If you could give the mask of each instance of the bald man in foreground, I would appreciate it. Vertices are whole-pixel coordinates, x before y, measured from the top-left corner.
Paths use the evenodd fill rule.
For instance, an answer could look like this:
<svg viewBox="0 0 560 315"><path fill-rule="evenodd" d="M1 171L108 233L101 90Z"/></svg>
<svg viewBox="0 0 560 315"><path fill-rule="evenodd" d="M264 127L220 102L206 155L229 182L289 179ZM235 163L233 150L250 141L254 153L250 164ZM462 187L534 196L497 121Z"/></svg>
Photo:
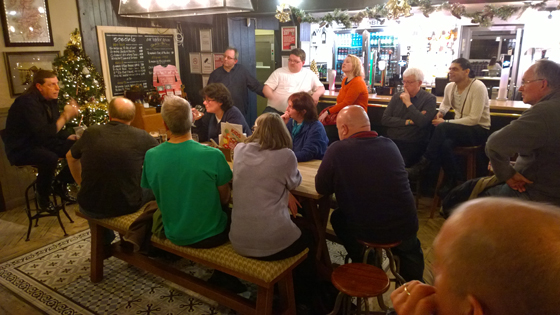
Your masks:
<svg viewBox="0 0 560 315"><path fill-rule="evenodd" d="M403 242L393 249L393 253L400 257L401 266L400 273L405 280L422 280L424 265L423 253L417 236L418 222L414 199L410 187L403 159L397 147L390 139L379 136L375 131L371 131L369 118L361 106L353 105L346 107L339 112L337 119L337 125L340 141L334 143L327 149L315 179L316 191L325 195L335 193L339 207L332 214L330 220L337 237L341 240L353 262L362 262L364 249L358 240L380 243Z"/></svg>
<svg viewBox="0 0 560 315"><path fill-rule="evenodd" d="M506 315L529 314L549 315L560 314L560 208L543 204L510 198L481 198L466 203L459 207L443 226L434 242L435 260L435 286L428 286L415 281L406 284L395 290L391 295L395 310L400 315L429 315L470 314L474 315L491 314Z"/></svg>
<svg viewBox="0 0 560 315"><path fill-rule="evenodd" d="M99 219L119 216L128 214L138 211L142 205L155 198L151 190L141 188L140 184L145 153L159 143L145 131L129 125L135 117L135 105L129 100L120 96L111 101L108 108L110 122L105 125L92 126L85 130L82 136L72 147L67 156L68 165L75 180L81 186L78 196L80 211L89 217ZM112 232L105 238L108 243L114 236Z"/></svg>

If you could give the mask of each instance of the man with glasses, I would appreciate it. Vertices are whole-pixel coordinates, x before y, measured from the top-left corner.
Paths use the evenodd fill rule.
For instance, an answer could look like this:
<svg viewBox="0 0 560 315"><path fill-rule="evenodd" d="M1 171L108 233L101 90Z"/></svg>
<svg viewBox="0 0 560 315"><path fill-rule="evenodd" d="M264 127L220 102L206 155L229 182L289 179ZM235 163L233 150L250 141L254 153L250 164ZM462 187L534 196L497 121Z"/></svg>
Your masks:
<svg viewBox="0 0 560 315"><path fill-rule="evenodd" d="M237 49L233 47L227 47L224 53L224 59L223 66L218 68L211 73L207 84L214 83L221 83L225 85L230 92L233 100L233 105L239 109L249 124L249 97L247 89L263 97L266 97L263 93L263 86L246 68L239 64L237 64L239 55Z"/></svg>
<svg viewBox="0 0 560 315"><path fill-rule="evenodd" d="M323 84L319 80L318 76L309 69L304 69L303 66L306 56L305 52L302 49L296 48L290 51L288 67L283 67L274 71L265 83L263 91L268 100L267 106L263 112L274 112L283 115L288 105L288 97L292 94L298 92L307 92L311 94L316 104L325 91Z"/></svg>
<svg viewBox="0 0 560 315"><path fill-rule="evenodd" d="M392 98L383 114L382 120L382 124L387 127L387 135L397 146L404 160L406 167L410 167L418 162L425 150L428 143L432 126L431 123L436 114L436 97L432 94L427 92L421 88L424 76L421 70L417 68L408 68L403 74L404 92L395 94Z"/></svg>
<svg viewBox="0 0 560 315"><path fill-rule="evenodd" d="M42 211L53 213L57 210L51 201L50 196L53 192L61 197L65 202L76 202L75 198L67 193L67 184L74 181L68 167L63 167L59 174L55 177L55 173L58 163L58 159L64 157L77 138L64 128L65 124L80 113L76 101L72 100L69 104L64 106L64 110L59 113L58 102L58 95L60 90L56 74L51 71L41 70L34 75L33 83L26 92L17 98L9 109L4 137L5 149L9 160L12 165L37 165L38 172L36 184L37 188L36 194L39 207Z"/></svg>
<svg viewBox="0 0 560 315"><path fill-rule="evenodd" d="M498 178L505 183L490 188L483 192L480 196L505 196L552 203L560 206L560 65L552 61L546 60L539 60L524 73L521 85L519 89L523 97L523 101L533 106L524 112L519 118L491 135L486 146L486 153L490 160L494 172ZM518 157L513 167L510 162L510 158L517 153Z"/></svg>
<svg viewBox="0 0 560 315"><path fill-rule="evenodd" d="M449 83L445 88L443 101L440 106L436 118L432 120L432 124L436 127L425 152L420 162L410 169L408 169L410 177L417 177L431 166L438 170L441 164L445 173L445 182L438 193L443 197L456 185L461 173L452 150L459 145L467 147L481 145L485 143L490 133L490 115L488 94L485 84L475 79L471 69L471 63L463 57L452 61L449 71ZM454 119L447 120L443 118L452 107L454 111Z"/></svg>

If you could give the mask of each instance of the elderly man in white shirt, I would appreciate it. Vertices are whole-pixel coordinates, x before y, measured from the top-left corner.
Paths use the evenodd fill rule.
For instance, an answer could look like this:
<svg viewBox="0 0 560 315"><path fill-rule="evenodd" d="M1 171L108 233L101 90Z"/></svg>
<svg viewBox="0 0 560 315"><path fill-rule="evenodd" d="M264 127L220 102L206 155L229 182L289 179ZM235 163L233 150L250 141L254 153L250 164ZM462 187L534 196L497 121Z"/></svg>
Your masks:
<svg viewBox="0 0 560 315"><path fill-rule="evenodd" d="M274 112L281 115L284 114L288 105L288 97L292 94L298 92L309 92L317 105L320 96L324 95L325 89L317 75L309 69L304 69L303 66L306 56L305 52L302 49L296 48L290 52L288 67L283 67L274 71L265 83L263 93L268 100L267 106L263 112Z"/></svg>

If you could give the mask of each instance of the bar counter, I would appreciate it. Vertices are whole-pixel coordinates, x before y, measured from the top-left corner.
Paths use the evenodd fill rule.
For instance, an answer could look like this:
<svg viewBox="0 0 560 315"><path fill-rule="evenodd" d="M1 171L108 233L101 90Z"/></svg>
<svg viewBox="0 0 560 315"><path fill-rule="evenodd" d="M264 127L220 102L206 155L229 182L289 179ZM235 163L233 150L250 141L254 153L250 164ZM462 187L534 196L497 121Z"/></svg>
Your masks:
<svg viewBox="0 0 560 315"><path fill-rule="evenodd" d="M492 99L490 102L491 126L490 131L493 132L502 128L507 125L512 121L520 117L522 113L531 106L520 101L512 101L508 100L504 101L500 101ZM370 118L372 129L377 131L382 135L386 135L386 127L381 124L381 119L384 111L392 97L393 96L385 95L369 94L368 109L368 115ZM319 103L317 108L319 112L325 108L336 104L336 98L340 92L336 91L331 91L327 90L319 100ZM453 109L444 117L447 119L453 119ZM443 97L437 97L437 106L443 101Z"/></svg>
<svg viewBox="0 0 560 315"><path fill-rule="evenodd" d="M508 100L502 101L491 99L489 104L491 112L497 112L504 113L502 112L516 113L520 114L531 106L520 101L514 101ZM388 95L369 94L369 106L378 107L386 107L390 100L391 100L392 96ZM336 99L339 93L338 91L330 91L328 89L320 99L320 102L323 103L332 105L336 104ZM443 101L443 97L436 97L438 106Z"/></svg>

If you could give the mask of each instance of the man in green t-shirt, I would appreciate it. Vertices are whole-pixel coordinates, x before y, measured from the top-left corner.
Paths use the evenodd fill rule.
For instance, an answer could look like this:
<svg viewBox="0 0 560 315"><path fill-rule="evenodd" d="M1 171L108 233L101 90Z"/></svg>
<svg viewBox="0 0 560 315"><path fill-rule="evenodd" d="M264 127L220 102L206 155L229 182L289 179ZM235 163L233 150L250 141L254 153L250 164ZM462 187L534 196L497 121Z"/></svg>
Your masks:
<svg viewBox="0 0 560 315"><path fill-rule="evenodd" d="M170 140L148 151L145 156L141 187L152 189L161 212L165 235L173 244L198 248L209 248L218 246L228 241L229 223L228 216L222 209L222 204L227 205L230 197L230 190L229 183L232 178L232 172L222 153L217 149L202 145L194 141L191 136L192 114L190 104L184 99L173 96L167 96L163 104L161 113L166 126L171 133Z"/></svg>

